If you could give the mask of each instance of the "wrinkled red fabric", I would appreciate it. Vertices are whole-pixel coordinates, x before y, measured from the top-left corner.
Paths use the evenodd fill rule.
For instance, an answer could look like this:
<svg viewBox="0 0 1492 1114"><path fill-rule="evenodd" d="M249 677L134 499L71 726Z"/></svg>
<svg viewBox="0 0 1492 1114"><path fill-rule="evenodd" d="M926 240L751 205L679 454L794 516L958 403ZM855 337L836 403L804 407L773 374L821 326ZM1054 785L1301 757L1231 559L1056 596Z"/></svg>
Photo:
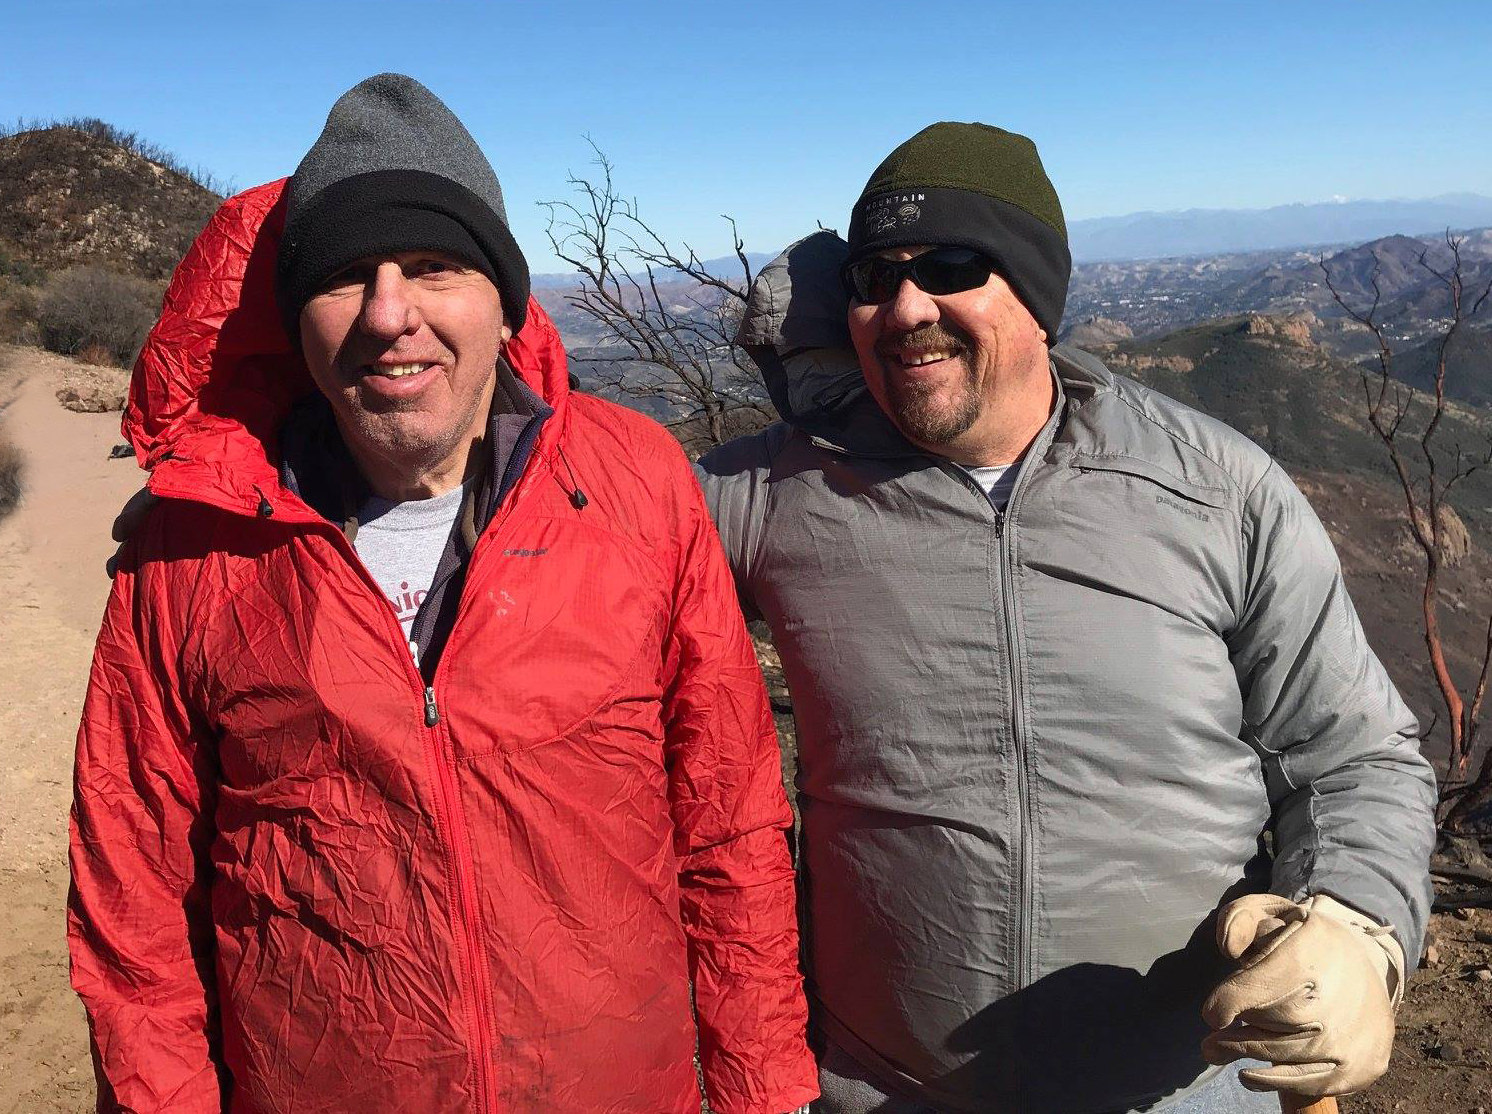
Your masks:
<svg viewBox="0 0 1492 1114"><path fill-rule="evenodd" d="M537 303L508 351L518 373L555 408L524 473L477 544L454 628L427 694L391 608L342 535L281 486L267 447L289 406L312 385L278 324L272 266L283 215L280 181L226 201L180 265L135 371L123 427L163 499L124 554L98 641L78 744L69 923L73 981L88 1010L103 1111L697 1112L690 982L697 1000L699 1051L710 1101L721 1114L779 1114L816 1094L797 959L792 873L783 831L790 823L769 710L716 535L682 452L655 422L568 389L563 345ZM568 495L578 482L589 502L577 511Z"/></svg>

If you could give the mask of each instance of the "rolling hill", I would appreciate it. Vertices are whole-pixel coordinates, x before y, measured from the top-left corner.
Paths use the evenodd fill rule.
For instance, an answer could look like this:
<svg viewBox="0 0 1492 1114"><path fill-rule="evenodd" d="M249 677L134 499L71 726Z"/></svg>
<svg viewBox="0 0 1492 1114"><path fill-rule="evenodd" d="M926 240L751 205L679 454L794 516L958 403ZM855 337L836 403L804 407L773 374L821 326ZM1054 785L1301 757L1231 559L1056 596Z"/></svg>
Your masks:
<svg viewBox="0 0 1492 1114"><path fill-rule="evenodd" d="M0 136L0 251L8 260L7 268L48 272L85 264L149 280L165 280L222 198L185 174L111 139L112 130L101 124L90 131L66 125Z"/></svg>

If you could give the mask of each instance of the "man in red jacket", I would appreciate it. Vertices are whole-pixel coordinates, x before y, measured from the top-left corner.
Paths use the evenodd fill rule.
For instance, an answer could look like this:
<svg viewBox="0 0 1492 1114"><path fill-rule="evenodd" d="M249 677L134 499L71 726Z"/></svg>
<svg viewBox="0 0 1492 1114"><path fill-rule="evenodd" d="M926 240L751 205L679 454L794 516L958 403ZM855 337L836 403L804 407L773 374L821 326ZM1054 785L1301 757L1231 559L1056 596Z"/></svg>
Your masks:
<svg viewBox="0 0 1492 1114"><path fill-rule="evenodd" d="M710 1103L721 1114L781 1114L817 1093L804 1030L784 796L770 716L715 532L682 452L654 422L593 398L570 396L559 338L528 294L528 269L508 229L498 179L466 130L430 92L408 78L381 74L345 94L285 190L264 186L225 203L176 272L163 315L138 362L124 425L162 501L123 553L98 643L78 747L69 921L74 983L89 1012L102 1111L697 1112L696 1041Z"/></svg>

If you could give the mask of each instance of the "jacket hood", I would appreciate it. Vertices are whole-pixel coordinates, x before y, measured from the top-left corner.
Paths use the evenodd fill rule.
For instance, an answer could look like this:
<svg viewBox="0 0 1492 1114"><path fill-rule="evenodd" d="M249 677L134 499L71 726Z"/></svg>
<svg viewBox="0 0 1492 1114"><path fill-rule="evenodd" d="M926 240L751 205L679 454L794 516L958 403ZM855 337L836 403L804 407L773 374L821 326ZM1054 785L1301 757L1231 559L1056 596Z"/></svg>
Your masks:
<svg viewBox="0 0 1492 1114"><path fill-rule="evenodd" d="M894 427L868 393L847 326L849 299L840 279L840 269L849 256L849 245L831 230L821 230L792 244L759 272L748 293L747 305L735 339L758 366L777 412L785 422L834 447L867 455L921 454ZM1095 356L1064 344L1051 349L1054 367L1067 397L1081 401L1113 386L1113 376Z"/></svg>
<svg viewBox="0 0 1492 1114"><path fill-rule="evenodd" d="M263 513L265 505L313 513L281 485L273 457L279 428L295 403L315 389L301 355L295 351L281 323L274 292L275 267L285 220L284 178L228 198L211 219L174 272L161 312L135 363L122 429L143 468L151 471L150 489L160 496L196 499L233 510ZM536 452L548 460L564 430L569 386L563 343L549 316L531 298L526 322L504 350L516 374L556 411L547 423Z"/></svg>
<svg viewBox="0 0 1492 1114"><path fill-rule="evenodd" d="M806 431L829 433L839 428L856 401L865 396L865 385L847 328L848 299L838 274L849 253L848 244L832 231L821 230L792 244L760 271L749 289L747 303L735 340L757 364L774 406L783 420Z"/></svg>

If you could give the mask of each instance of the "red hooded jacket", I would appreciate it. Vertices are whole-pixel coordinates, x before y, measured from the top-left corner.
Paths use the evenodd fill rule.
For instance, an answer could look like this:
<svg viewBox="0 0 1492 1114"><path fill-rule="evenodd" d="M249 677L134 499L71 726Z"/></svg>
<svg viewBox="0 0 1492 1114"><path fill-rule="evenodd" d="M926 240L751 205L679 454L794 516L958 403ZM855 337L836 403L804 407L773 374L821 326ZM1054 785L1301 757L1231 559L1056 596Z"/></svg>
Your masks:
<svg viewBox="0 0 1492 1114"><path fill-rule="evenodd" d="M276 429L294 400L314 388L279 326L272 290L282 182L228 200L181 263L135 371L123 427L164 500L133 540L114 582L95 656L78 745L69 920L73 980L90 1017L102 1110L141 1112L519 1111L669 1114L698 1111L691 978L706 1091L719 1114L780 1114L816 1094L798 967L792 872L783 831L790 823L770 714L715 531L681 450L656 423L613 404L568 392L563 345L538 304L507 351L516 372L554 408L522 475L479 538L450 637L428 691L414 666L395 614L341 532L281 485L273 461Z"/></svg>

